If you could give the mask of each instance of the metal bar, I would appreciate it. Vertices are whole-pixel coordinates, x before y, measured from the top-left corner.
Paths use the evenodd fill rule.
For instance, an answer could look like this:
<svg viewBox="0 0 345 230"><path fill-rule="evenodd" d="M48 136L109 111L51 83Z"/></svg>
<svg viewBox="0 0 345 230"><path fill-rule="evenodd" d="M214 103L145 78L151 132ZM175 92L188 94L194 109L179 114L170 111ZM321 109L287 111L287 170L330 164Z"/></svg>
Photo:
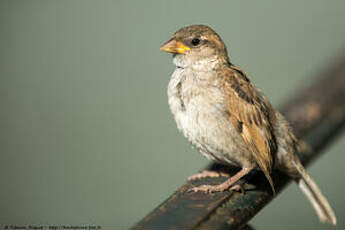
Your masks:
<svg viewBox="0 0 345 230"><path fill-rule="evenodd" d="M270 187L261 172L257 171L245 177L242 181L247 193L243 194L236 192L227 192L211 194L197 193L187 193L186 191L193 186L204 184L217 184L224 180L224 178L215 178L205 179L197 181L192 184L188 182L183 185L171 196L131 229L239 229L243 226L270 201L274 198L272 195ZM305 148L299 152L299 156L304 164L310 163L339 133L345 124L345 56L337 60L341 60L327 71L320 74L319 80L307 87L303 89L291 100L282 107L281 111L290 122L294 129L296 135L305 141ZM290 181L288 177L277 171L272 174L276 190L280 192L286 185ZM214 170L225 170L224 166L214 163L207 167Z"/></svg>

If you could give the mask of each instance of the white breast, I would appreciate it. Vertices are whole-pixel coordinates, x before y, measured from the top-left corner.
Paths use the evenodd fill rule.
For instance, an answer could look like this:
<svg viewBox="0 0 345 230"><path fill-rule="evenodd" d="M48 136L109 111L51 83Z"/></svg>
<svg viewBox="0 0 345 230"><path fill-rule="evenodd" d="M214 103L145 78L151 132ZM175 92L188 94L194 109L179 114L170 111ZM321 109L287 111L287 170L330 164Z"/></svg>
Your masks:
<svg viewBox="0 0 345 230"><path fill-rule="evenodd" d="M216 87L209 84L209 77L199 75L207 73L198 73L188 68L177 68L172 75L168 88L169 105L177 124L178 128L201 153L208 158L237 166L236 155L240 154L238 148L235 143L243 145L243 141L224 113L226 111L223 93Z"/></svg>

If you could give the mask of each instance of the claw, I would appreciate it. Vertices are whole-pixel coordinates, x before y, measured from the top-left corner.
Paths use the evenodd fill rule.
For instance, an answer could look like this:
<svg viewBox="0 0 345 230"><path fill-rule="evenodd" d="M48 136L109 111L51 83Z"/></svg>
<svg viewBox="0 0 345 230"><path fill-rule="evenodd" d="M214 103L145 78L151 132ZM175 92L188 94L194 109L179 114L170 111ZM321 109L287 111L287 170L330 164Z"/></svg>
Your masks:
<svg viewBox="0 0 345 230"><path fill-rule="evenodd" d="M233 191L240 192L241 194L245 194L246 192L242 185L240 184L236 184L232 186L231 185L230 190Z"/></svg>

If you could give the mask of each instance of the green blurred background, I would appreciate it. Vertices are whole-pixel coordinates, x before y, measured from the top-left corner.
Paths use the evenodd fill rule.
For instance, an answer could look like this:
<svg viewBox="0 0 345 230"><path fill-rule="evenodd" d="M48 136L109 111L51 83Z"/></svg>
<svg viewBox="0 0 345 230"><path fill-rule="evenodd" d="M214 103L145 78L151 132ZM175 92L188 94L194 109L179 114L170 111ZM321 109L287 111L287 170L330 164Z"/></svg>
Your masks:
<svg viewBox="0 0 345 230"><path fill-rule="evenodd" d="M68 1L0 0L0 122L0 224L99 224L105 229L127 229L143 217L166 198L191 175L208 163L197 151L192 148L178 131L168 108L166 90L170 75L174 69L170 56L159 51L159 47L180 27L191 24L206 24L211 26L222 36L228 47L232 62L242 67L277 107L298 89L314 81L313 76L345 50L345 1L312 0L308 1L239 1L140 1ZM330 226L320 224L309 204L296 185L292 184L250 222L257 230L281 229L335 229ZM345 202L344 197L344 138L339 138L337 142L308 169L329 199L338 217L338 229L344 229Z"/></svg>

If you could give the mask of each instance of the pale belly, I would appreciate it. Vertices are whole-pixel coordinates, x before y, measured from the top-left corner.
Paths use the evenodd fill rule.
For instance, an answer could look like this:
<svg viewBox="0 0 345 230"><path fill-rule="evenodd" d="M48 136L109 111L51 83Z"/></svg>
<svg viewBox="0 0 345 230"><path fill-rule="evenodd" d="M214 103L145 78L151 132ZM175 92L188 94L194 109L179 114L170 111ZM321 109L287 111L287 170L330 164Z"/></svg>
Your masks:
<svg viewBox="0 0 345 230"><path fill-rule="evenodd" d="M227 115L223 109L222 110L223 103L210 100L210 98L220 98L217 91L211 92L206 90L200 93L189 94L185 91L177 93L174 90L170 89L168 91L170 107L176 121L178 128L191 143L207 158L226 164L244 167L250 167L253 163L252 157L241 137L230 122ZM187 99L188 95L193 95ZM194 89L186 89L190 91Z"/></svg>

